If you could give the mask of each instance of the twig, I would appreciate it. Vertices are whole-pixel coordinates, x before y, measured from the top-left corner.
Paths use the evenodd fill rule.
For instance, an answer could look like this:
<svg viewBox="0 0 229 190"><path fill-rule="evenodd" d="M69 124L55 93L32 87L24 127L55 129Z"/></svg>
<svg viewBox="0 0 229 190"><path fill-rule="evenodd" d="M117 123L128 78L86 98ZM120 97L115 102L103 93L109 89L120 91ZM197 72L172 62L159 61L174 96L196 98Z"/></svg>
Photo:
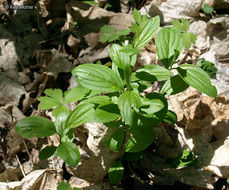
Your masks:
<svg viewBox="0 0 229 190"><path fill-rule="evenodd" d="M24 177L26 176L22 166L19 159L17 155L16 154L16 158L18 162L19 166Z"/></svg>
<svg viewBox="0 0 229 190"><path fill-rule="evenodd" d="M32 157L32 156L29 152L26 144L24 140L23 139L23 143L25 147L25 148L30 160L31 160L31 161L34 166L34 163Z"/></svg>
<svg viewBox="0 0 229 190"><path fill-rule="evenodd" d="M64 169L60 168L51 169L53 168L48 168L44 170L47 171L55 171L59 170L62 171Z"/></svg>

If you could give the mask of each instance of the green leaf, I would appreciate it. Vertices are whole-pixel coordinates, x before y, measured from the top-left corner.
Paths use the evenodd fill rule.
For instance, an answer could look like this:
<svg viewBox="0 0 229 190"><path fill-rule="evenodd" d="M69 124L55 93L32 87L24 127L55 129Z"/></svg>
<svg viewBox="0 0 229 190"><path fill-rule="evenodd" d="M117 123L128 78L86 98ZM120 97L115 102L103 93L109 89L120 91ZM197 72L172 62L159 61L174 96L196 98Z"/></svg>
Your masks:
<svg viewBox="0 0 229 190"><path fill-rule="evenodd" d="M61 113L57 116L57 117L55 121L56 132L61 136L65 129L66 129L66 125L65 125L67 118L69 114L70 113L63 112Z"/></svg>
<svg viewBox="0 0 229 190"><path fill-rule="evenodd" d="M121 79L114 71L107 67L102 65L90 64L84 64L75 68L72 72L73 75L77 75L78 79L77 78L78 83L86 88L97 91L114 92L123 90L122 81Z"/></svg>
<svg viewBox="0 0 229 190"><path fill-rule="evenodd" d="M114 151L117 152L121 151L122 146L124 141L125 134L123 130L122 129L118 129L120 130L115 131L112 135L108 143L109 148Z"/></svg>
<svg viewBox="0 0 229 190"><path fill-rule="evenodd" d="M98 108L94 113L92 117L92 121L97 123L101 123L110 122L115 120L119 118L120 117L120 113L117 105L115 104L110 104L112 103L108 104Z"/></svg>
<svg viewBox="0 0 229 190"><path fill-rule="evenodd" d="M140 25L142 21L142 17L140 11L138 11L138 10L134 8L133 15L133 17L136 22L136 23Z"/></svg>
<svg viewBox="0 0 229 190"><path fill-rule="evenodd" d="M62 182L58 184L57 189L58 190L71 190L71 188L70 184L65 182Z"/></svg>
<svg viewBox="0 0 229 190"><path fill-rule="evenodd" d="M176 159L172 162L172 165L177 168L182 168L186 167L191 166L197 163L197 161L193 153L187 150L184 150L182 154Z"/></svg>
<svg viewBox="0 0 229 190"><path fill-rule="evenodd" d="M46 89L44 92L45 94L58 101L61 103L62 103L63 97L63 93L61 89Z"/></svg>
<svg viewBox="0 0 229 190"><path fill-rule="evenodd" d="M17 133L21 136L25 138L38 137L45 137L53 135L56 131L55 132L55 127L53 123L48 119L40 116L31 116L22 119L17 123L15 129Z"/></svg>
<svg viewBox="0 0 229 190"><path fill-rule="evenodd" d="M204 13L209 14L213 13L214 12L214 8L205 3L203 7L203 9Z"/></svg>
<svg viewBox="0 0 229 190"><path fill-rule="evenodd" d="M80 159L80 153L77 147L74 143L66 142L62 142L58 147L56 151L56 155L61 157L69 166L73 167L77 165L79 163Z"/></svg>
<svg viewBox="0 0 229 190"><path fill-rule="evenodd" d="M98 104L100 106L106 105L112 103L109 96L104 96L100 95L102 96L97 96L91 97L83 101L85 103L89 103Z"/></svg>
<svg viewBox="0 0 229 190"><path fill-rule="evenodd" d="M165 27L161 29L158 34L155 41L156 45L156 52L159 59L167 68L176 60L183 48L182 37L180 32L175 29L171 27Z"/></svg>
<svg viewBox="0 0 229 190"><path fill-rule="evenodd" d="M63 94L62 90L58 89L46 89L44 92L45 94L49 96L50 97L43 96L38 98L39 101L41 102L40 109L45 110L52 108L56 108L52 111L52 115L56 117L59 113L64 112L70 113L67 107L63 105L62 106L63 100Z"/></svg>
<svg viewBox="0 0 229 190"><path fill-rule="evenodd" d="M53 155L56 151L57 147L53 146L47 146L41 150L39 154L39 159L42 160L47 159Z"/></svg>
<svg viewBox="0 0 229 190"><path fill-rule="evenodd" d="M153 92L148 94L147 94L146 98L151 100L155 100L157 99L161 101L162 103L163 101L164 106L160 111L153 113L155 114L150 114L148 117L147 113L145 116L150 119L153 124L156 125L163 121L163 120L166 115L168 108L168 103L164 96L160 94Z"/></svg>
<svg viewBox="0 0 229 190"><path fill-rule="evenodd" d="M120 50L119 51L126 54L130 56L133 55L137 54L137 53L141 52L141 50L136 48L133 48L131 44L130 44L126 46L125 46Z"/></svg>
<svg viewBox="0 0 229 190"><path fill-rule="evenodd" d="M119 161L115 161L109 169L108 172L108 176L110 183L114 184L114 185L120 182L123 176L124 170L124 168L122 164L121 160L117 160Z"/></svg>
<svg viewBox="0 0 229 190"><path fill-rule="evenodd" d="M122 36L129 35L131 31L128 29L123 29L119 31L118 30L117 34L119 37Z"/></svg>
<svg viewBox="0 0 229 190"><path fill-rule="evenodd" d="M88 103L92 103L96 105L98 105L98 107L93 114L92 119L90 119L94 122L100 123L109 122L115 120L120 117L120 115L119 110L117 105L112 103L110 99L110 97L106 96L97 96L90 98L84 101L84 102Z"/></svg>
<svg viewBox="0 0 229 190"><path fill-rule="evenodd" d="M142 16L141 25L145 23L144 22L148 21L150 18L149 19L147 15L144 15ZM150 19L155 19L153 18L152 18Z"/></svg>
<svg viewBox="0 0 229 190"><path fill-rule="evenodd" d="M182 18L181 21L181 23L179 20L175 20L171 23L173 23L173 26L176 30L185 32L189 29L189 25L190 25L188 20Z"/></svg>
<svg viewBox="0 0 229 190"><path fill-rule="evenodd" d="M157 16L155 18L149 19L141 25L140 26L136 33L134 37L133 43L133 47L139 49L143 47L150 42L158 29L160 24L160 18L161 17Z"/></svg>
<svg viewBox="0 0 229 190"><path fill-rule="evenodd" d="M165 93L169 95L172 95L177 94L184 91L185 90L190 86L185 82L184 81L179 75L175 75L165 82L161 89L161 93L163 94Z"/></svg>
<svg viewBox="0 0 229 190"><path fill-rule="evenodd" d="M101 32L102 34L99 39L100 42L104 43L114 36L115 34L115 30L112 26L106 25L105 25L101 28Z"/></svg>
<svg viewBox="0 0 229 190"><path fill-rule="evenodd" d="M134 92L139 94L143 92L144 92L144 90L152 86L153 85L145 81L136 81L138 82L133 82L131 83L131 87L132 87ZM143 83L144 82L146 83Z"/></svg>
<svg viewBox="0 0 229 190"><path fill-rule="evenodd" d="M65 96L64 101L65 104L72 102L75 102L82 99L88 94L89 94L90 90L86 88L79 85L78 86L72 89L65 92Z"/></svg>
<svg viewBox="0 0 229 190"><path fill-rule="evenodd" d="M183 33L182 35L184 48L188 49L189 47L190 49L191 45L196 43L196 39L197 39L196 35L192 33Z"/></svg>
<svg viewBox="0 0 229 190"><path fill-rule="evenodd" d="M106 41L111 42L117 40L122 36L124 36L129 35L130 31L129 29L123 29L119 31L116 33L114 28L113 27L108 25L104 25L101 29L101 31L102 35L100 36L99 41L103 43L108 42Z"/></svg>
<svg viewBox="0 0 229 190"><path fill-rule="evenodd" d="M139 27L139 25L135 23L131 23L131 27L130 28L132 32L136 33L138 31Z"/></svg>
<svg viewBox="0 0 229 190"><path fill-rule="evenodd" d="M210 79L209 75L200 68L198 66L187 64L183 64L178 67L177 70L182 79L188 84L203 93L214 98L216 97L217 93L216 87L212 85Z"/></svg>
<svg viewBox="0 0 229 190"><path fill-rule="evenodd" d="M170 124L175 124L177 121L177 117L176 113L175 113L172 111L168 110L165 117L163 121Z"/></svg>
<svg viewBox="0 0 229 190"><path fill-rule="evenodd" d="M110 52L110 56L114 64L118 67L123 69L127 66L125 65L129 65L130 61L130 56L129 58L128 54L120 52L121 49L122 51L122 46L121 46L117 44L113 44L111 47Z"/></svg>
<svg viewBox="0 0 229 190"><path fill-rule="evenodd" d="M83 189L79 188L74 187L73 190L81 190Z"/></svg>
<svg viewBox="0 0 229 190"><path fill-rule="evenodd" d="M106 9L112 7L112 5L108 3L106 3L104 7L105 10L108 10Z"/></svg>
<svg viewBox="0 0 229 190"><path fill-rule="evenodd" d="M172 74L172 72L165 68L157 65L147 65L141 68L136 71L136 77L142 80L147 81L152 81L150 82L157 81L161 81L169 79Z"/></svg>
<svg viewBox="0 0 229 190"><path fill-rule="evenodd" d="M41 110L46 110L54 107L60 104L60 103L59 101L49 97L41 96L43 97L39 97L38 99L41 103L41 105L39 106Z"/></svg>
<svg viewBox="0 0 229 190"><path fill-rule="evenodd" d="M56 117L61 113L63 112L68 113L70 113L69 109L64 105L60 104L52 111L52 115Z"/></svg>
<svg viewBox="0 0 229 190"><path fill-rule="evenodd" d="M150 116L153 114L159 111L164 108L164 104L161 100L157 99L153 99L141 98L141 105L142 105L140 109L143 114L143 115L151 117Z"/></svg>
<svg viewBox="0 0 229 190"><path fill-rule="evenodd" d="M125 122L126 124L131 125L132 125L134 118L135 111L134 110L135 108L139 108L141 105L141 103L139 95L132 91L124 91L126 92L122 93L118 100L118 107L119 107L122 118Z"/></svg>
<svg viewBox="0 0 229 190"><path fill-rule="evenodd" d="M133 55L130 57L130 64L133 68L135 66L137 59L137 54Z"/></svg>
<svg viewBox="0 0 229 190"><path fill-rule="evenodd" d="M66 127L69 128L75 128L81 125L91 121L92 114L93 114L95 110L94 109L94 104L86 103L82 104L79 104L71 113L68 117L66 121Z"/></svg>

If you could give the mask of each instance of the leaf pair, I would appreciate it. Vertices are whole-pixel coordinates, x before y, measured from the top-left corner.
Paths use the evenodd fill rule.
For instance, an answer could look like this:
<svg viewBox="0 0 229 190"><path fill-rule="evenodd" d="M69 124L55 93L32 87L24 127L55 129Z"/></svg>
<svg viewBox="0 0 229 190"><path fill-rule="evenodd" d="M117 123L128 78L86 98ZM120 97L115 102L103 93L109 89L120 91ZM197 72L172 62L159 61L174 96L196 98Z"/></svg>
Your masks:
<svg viewBox="0 0 229 190"><path fill-rule="evenodd" d="M76 166L79 162L80 160L80 153L77 147L74 143L70 142L61 142L59 146L58 147L52 146L47 146L41 150L39 154L39 157L42 161L43 159L47 159L50 157L54 155L56 156L60 156L68 165L72 167Z"/></svg>

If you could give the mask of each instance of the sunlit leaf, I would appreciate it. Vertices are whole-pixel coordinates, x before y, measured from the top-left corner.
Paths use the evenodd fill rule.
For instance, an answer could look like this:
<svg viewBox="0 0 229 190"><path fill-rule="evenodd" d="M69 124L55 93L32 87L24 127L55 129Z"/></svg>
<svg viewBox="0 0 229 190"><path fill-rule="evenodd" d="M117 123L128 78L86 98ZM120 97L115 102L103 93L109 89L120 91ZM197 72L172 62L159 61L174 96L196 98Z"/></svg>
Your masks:
<svg viewBox="0 0 229 190"><path fill-rule="evenodd" d="M80 153L77 147L74 143L66 142L62 142L58 147L56 151L56 155L61 157L69 166L73 167L77 165L79 163L80 159Z"/></svg>
<svg viewBox="0 0 229 190"><path fill-rule="evenodd" d="M141 68L136 71L136 77L142 80L147 81L152 81L150 82L157 81L161 81L169 79L172 74L172 72L165 68L157 65L147 65Z"/></svg>
<svg viewBox="0 0 229 190"><path fill-rule="evenodd" d="M124 169L123 165L122 164L121 160L117 160L119 161L115 161L109 169L108 172L108 176L110 183L115 184L116 184L121 181L122 177L123 177Z"/></svg>
<svg viewBox="0 0 229 190"><path fill-rule="evenodd" d="M209 75L200 68L198 66L187 64L183 64L178 67L177 70L182 79L188 84L203 93L214 98L216 97L217 93L216 87L212 85L210 79Z"/></svg>
<svg viewBox="0 0 229 190"><path fill-rule="evenodd" d="M78 77L77 79L78 83L86 88L97 91L113 92L120 91L123 89L122 82L118 75L112 70L106 66L93 64L84 64L75 68L72 72L72 74L77 76Z"/></svg>
<svg viewBox="0 0 229 190"><path fill-rule="evenodd" d="M133 47L138 49L143 47L150 42L158 29L160 24L160 18L161 17L157 16L155 18L149 19L141 25L140 26L136 33L134 37L133 43Z"/></svg>
<svg viewBox="0 0 229 190"><path fill-rule="evenodd" d="M92 114L93 114L95 110L94 109L95 104L86 103L84 104L79 104L71 113L68 117L66 121L66 128L74 128L91 121Z"/></svg>
<svg viewBox="0 0 229 190"><path fill-rule="evenodd" d="M183 48L183 45L181 33L175 29L171 27L163 27L159 32L156 38L156 42L155 40L156 46L156 52L159 59L167 68L176 60Z"/></svg>
<svg viewBox="0 0 229 190"><path fill-rule="evenodd" d="M118 102L118 107L119 107L122 118L128 125L132 125L134 119L134 115L135 111L134 110L135 108L139 108L141 105L141 103L139 95L132 91L126 91L119 97Z"/></svg>

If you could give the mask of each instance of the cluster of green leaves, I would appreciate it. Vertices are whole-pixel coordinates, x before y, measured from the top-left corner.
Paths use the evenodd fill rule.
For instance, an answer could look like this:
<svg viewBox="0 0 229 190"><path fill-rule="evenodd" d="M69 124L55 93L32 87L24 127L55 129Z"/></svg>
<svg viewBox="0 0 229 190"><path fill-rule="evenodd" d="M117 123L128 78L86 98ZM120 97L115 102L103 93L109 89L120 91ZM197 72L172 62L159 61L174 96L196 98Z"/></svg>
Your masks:
<svg viewBox="0 0 229 190"><path fill-rule="evenodd" d="M216 97L217 92L215 87L211 84L209 75L199 67L194 65L184 64L177 67L173 66L176 62L182 50L186 48L184 32L188 29L188 23L184 20L180 23L176 22L173 27L164 27L158 33L156 39L156 52L159 59L164 66L152 65L147 65L140 68L133 72L132 69L135 65L140 49L150 42L159 28L160 22L159 16L152 18L148 18L142 15L135 9L133 16L136 22L133 26L135 33L132 43L122 46L118 44L112 44L110 51L110 55L112 62L111 68L105 65L89 63L84 64L77 67L72 70L72 75L76 76L78 86L75 88L64 93L57 89L45 91L46 97L40 97L41 105L41 109L46 109L55 108L52 112L56 119L54 124L48 119L36 116L32 116L19 121L16 127L16 131L22 136L26 138L35 137L44 137L57 133L60 138L60 145L57 147L52 146L44 148L40 153L40 158L46 158L52 155L60 156L65 162L71 166L76 165L79 161L79 152L76 146L72 141L74 136L73 129L83 124L91 121L101 123L110 128L116 128L110 139L106 142L109 148L114 151L123 153L123 157L113 163L108 172L108 177L112 184L116 184L121 180L124 169L122 162L123 159L132 160L142 157L138 153L144 151L154 141L155 135L153 126L162 122L166 122L172 124L176 123L176 114L168 109L168 103L164 95L176 94L191 86L212 97ZM162 85L160 92L153 92L149 93L144 96L142 92L149 87L158 80ZM76 101L80 102L72 112L68 111L64 104ZM172 69L176 70L178 74L174 75Z"/></svg>
<svg viewBox="0 0 229 190"><path fill-rule="evenodd" d="M106 25L104 25L101 29L101 35L99 39L99 41L103 43L107 42L111 42L119 40L122 37L127 35L130 34L130 30L128 29L124 29L117 32L115 32L115 30L112 26Z"/></svg>
<svg viewBox="0 0 229 190"><path fill-rule="evenodd" d="M176 30L180 31L182 35L182 39L184 48L188 49L189 48L190 48L192 44L195 44L196 40L196 36L192 33L191 32L187 32L188 28L189 30L189 25L190 25L189 21L185 19L181 19L181 23L179 20L174 20L173 22L173 26Z"/></svg>
<svg viewBox="0 0 229 190"><path fill-rule="evenodd" d="M197 162L197 160L193 153L187 150L184 150L180 156L172 162L172 165L176 168L180 168L178 169L191 166L196 164Z"/></svg>
<svg viewBox="0 0 229 190"><path fill-rule="evenodd" d="M77 165L80 159L80 155L79 151L77 147L73 142L74 138L74 132L73 128L75 128L87 122L91 122L90 117L94 110L94 104L79 104L71 113L68 109L63 103L68 103L72 97L75 101L75 98L70 96L76 92L75 88L69 92L67 92L63 101L63 92L59 89L47 89L45 91L46 97L42 97L38 98L41 102L40 108L44 110L48 109L53 108L52 114L56 119L54 123L48 119L43 117L37 116L31 116L23 119L18 122L15 129L18 134L25 138L40 137L47 137L52 135L56 133L60 139L60 144L58 147L54 146L48 146L41 150L39 156L40 159L46 159L52 156L60 156L68 165L73 166Z"/></svg>
<svg viewBox="0 0 229 190"><path fill-rule="evenodd" d="M210 75L208 76L215 76L217 71L217 69L213 63L209 61L207 61L203 58L199 60L198 60L196 64L196 66L200 67L202 69L207 73Z"/></svg>
<svg viewBox="0 0 229 190"><path fill-rule="evenodd" d="M206 3L203 5L202 11L203 10L205 14L210 14L214 12L214 8L210 6Z"/></svg>

